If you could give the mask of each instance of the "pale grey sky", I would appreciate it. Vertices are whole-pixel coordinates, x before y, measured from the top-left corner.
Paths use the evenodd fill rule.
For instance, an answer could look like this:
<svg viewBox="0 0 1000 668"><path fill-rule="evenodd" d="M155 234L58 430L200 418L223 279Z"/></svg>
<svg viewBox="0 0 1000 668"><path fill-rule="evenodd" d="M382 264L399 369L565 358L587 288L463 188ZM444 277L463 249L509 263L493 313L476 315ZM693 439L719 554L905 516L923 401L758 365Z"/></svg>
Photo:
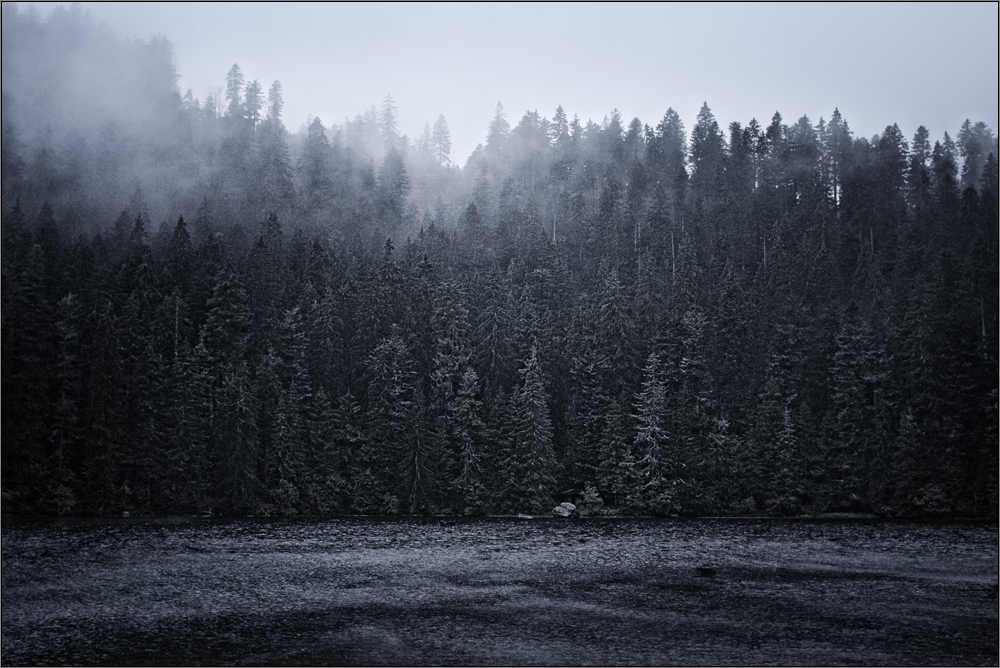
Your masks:
<svg viewBox="0 0 1000 668"><path fill-rule="evenodd" d="M922 123L936 140L946 131L954 135L966 117L998 129L998 7L997 3L657 4L539 4L81 3L85 9L123 36L144 38L163 33L175 46L182 94L189 87L202 101L211 87L220 86L233 62L239 64L248 80L259 79L266 88L277 78L284 86L286 126L294 132L312 113L328 125L362 112L391 94L398 106L400 131L415 139L425 125L444 113L453 135L452 159L461 164L484 137L498 100L503 103L512 128L527 109L551 118L559 103L569 115L599 122L616 107L626 123L634 117L655 126L669 106L677 110L689 132L703 101L707 101L723 129L733 120L746 124L754 116L765 126L777 109L789 124L805 113L815 123L838 107L856 135L869 136L896 122L908 139Z"/></svg>

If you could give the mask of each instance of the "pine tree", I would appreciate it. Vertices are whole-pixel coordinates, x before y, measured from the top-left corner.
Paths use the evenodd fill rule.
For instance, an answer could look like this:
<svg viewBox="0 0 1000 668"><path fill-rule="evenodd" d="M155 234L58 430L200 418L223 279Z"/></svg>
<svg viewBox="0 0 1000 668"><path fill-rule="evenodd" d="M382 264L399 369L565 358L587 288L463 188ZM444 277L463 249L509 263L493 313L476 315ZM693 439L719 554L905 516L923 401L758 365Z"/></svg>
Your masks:
<svg viewBox="0 0 1000 668"><path fill-rule="evenodd" d="M428 464L426 444L422 434L417 433L417 406L411 357L397 328L393 328L392 333L377 346L366 362L368 380L367 399L367 447L369 451L364 459L370 474L375 480L375 488L366 492L369 496L374 494L374 500L382 505L383 510L401 507L411 512L421 509L429 492L426 472Z"/></svg>
<svg viewBox="0 0 1000 668"><path fill-rule="evenodd" d="M50 365L55 356L53 321L54 306L45 293L46 270L41 245L35 244L31 248L23 264L14 276L10 276L10 270L5 262L4 346L3 375L4 436L3 459L4 488L12 490L5 498L12 499L9 506L20 512L32 512L39 499L39 487L46 463L45 445L49 435L49 425L46 418L51 406L49 386L53 370Z"/></svg>
<svg viewBox="0 0 1000 668"><path fill-rule="evenodd" d="M262 119L261 115L261 111L263 107L263 90L258 80L254 80L246 84L244 100L244 113L251 129L256 129Z"/></svg>
<svg viewBox="0 0 1000 668"><path fill-rule="evenodd" d="M581 349L572 359L570 372L571 376L570 402L567 419L568 440L564 466L574 487L582 487L586 482L597 483L600 489L609 489L598 472L603 460L601 456L602 437L605 436L607 421L606 411L610 402L602 387L603 379L608 370L592 337L586 337L585 342L579 345Z"/></svg>
<svg viewBox="0 0 1000 668"><path fill-rule="evenodd" d="M440 164L446 166L450 163L451 143L450 132L446 121L443 115L439 115L438 119L435 122L431 139L431 152L435 160Z"/></svg>
<svg viewBox="0 0 1000 668"><path fill-rule="evenodd" d="M647 144L646 154L646 162L652 173L651 178L664 184L672 202L681 207L684 201L684 192L688 179L686 167L688 152L684 125L676 111L670 108L665 113L663 118L656 127L653 137ZM678 220L678 209L672 212L673 219Z"/></svg>
<svg viewBox="0 0 1000 668"><path fill-rule="evenodd" d="M996 138L993 133L983 122L972 123L966 118L957 136L960 151L963 161L961 176L961 186L963 190L970 188L979 189L986 160L991 148L996 145Z"/></svg>
<svg viewBox="0 0 1000 668"><path fill-rule="evenodd" d="M439 503L457 504L460 488L472 482L470 466L478 469L478 453L471 460L463 451L469 448L479 448L469 440L477 436L470 433L472 416L468 415L468 404L475 401L478 379L469 366L471 356L469 315L465 306L461 286L446 281L434 290L434 306L431 326L433 342L429 347L433 350L432 369L430 373L430 413L433 422L431 456L434 461L435 485L441 495ZM459 401L458 394L469 380L466 376L471 370L476 382L465 390L469 394ZM461 460L461 473L456 470Z"/></svg>
<svg viewBox="0 0 1000 668"><path fill-rule="evenodd" d="M632 512L644 512L645 504L643 499L644 485L642 464L641 460L645 454L633 451L634 438L629 420L628 402L615 397L609 404L604 428L600 436L599 463L597 473L599 490L604 498Z"/></svg>
<svg viewBox="0 0 1000 668"><path fill-rule="evenodd" d="M261 213L283 213L292 207L294 199L293 170L284 128L280 120L280 100L271 99L271 112L261 126L257 137L256 152L254 158L254 175L259 191L251 193L258 201ZM326 193L321 192L327 185L322 174L322 147L315 147L318 160L316 180L311 186L317 201L321 201ZM280 86L279 82L275 82L275 86ZM272 85L272 97L275 91Z"/></svg>
<svg viewBox="0 0 1000 668"><path fill-rule="evenodd" d="M402 156L395 148L390 148L386 154L378 174L378 188L376 216L378 220L382 225L381 233L387 236L404 224L406 209L406 199L410 189L410 182Z"/></svg>
<svg viewBox="0 0 1000 668"><path fill-rule="evenodd" d="M520 371L521 381L513 398L513 409L511 430L512 446L510 457L504 464L506 489L506 495L514 498L514 505L518 510L530 512L543 512L551 506L555 484L556 462L552 442L552 429L547 397L536 350L532 349L530 356Z"/></svg>
<svg viewBox="0 0 1000 668"><path fill-rule="evenodd" d="M386 151L397 150L400 138L397 125L398 111L391 95L387 95L383 102L378 118L379 128Z"/></svg>
<svg viewBox="0 0 1000 668"><path fill-rule="evenodd" d="M179 217L178 221L171 236L166 252L165 273L165 288L178 287L182 293L186 293L191 280L191 268L194 257L194 250L184 217Z"/></svg>
<svg viewBox="0 0 1000 668"><path fill-rule="evenodd" d="M80 421L81 367L79 355L80 347L79 341L81 318L80 305L74 294L70 293L57 304L55 328L56 357L55 364L56 395L51 417L52 425L50 440L54 460L49 466L54 469L54 479L55 487L49 495L55 502L57 513L64 514L69 513L78 502L73 490L75 486L73 471L77 468L81 436Z"/></svg>
<svg viewBox="0 0 1000 668"><path fill-rule="evenodd" d="M743 448L742 439L730 430L730 422L724 418L717 418L712 423L704 441L702 473L706 477L702 489L703 498L699 500L703 512L707 514L732 513L738 511L740 501L746 497L741 494L741 487L747 487L740 480L743 470L738 459Z"/></svg>
<svg viewBox="0 0 1000 668"><path fill-rule="evenodd" d="M474 339L479 342L474 354L474 365L488 396L493 397L501 390L508 391L511 386L513 373L511 362L513 358L512 339L512 317L510 303L510 280L496 269L488 274L485 284L480 292L482 302L479 307Z"/></svg>
<svg viewBox="0 0 1000 668"><path fill-rule="evenodd" d="M319 118L314 118L309 125L306 137L299 160L297 172L303 207L307 211L319 216L330 203L333 195L333 179L332 150L323 125Z"/></svg>
<svg viewBox="0 0 1000 668"><path fill-rule="evenodd" d="M211 411L212 457L215 464L214 497L223 509L236 512L253 512L258 508L260 488L257 472L257 443L252 388L247 362L250 316L247 294L232 265L228 263L216 278L211 298L208 302L209 312L201 333L200 347L211 376Z"/></svg>
<svg viewBox="0 0 1000 668"><path fill-rule="evenodd" d="M482 402L475 397L478 391L478 378L474 370L470 368L464 371L457 393L448 406L448 414L449 429L459 456L459 470L458 481L463 493L462 506L465 514L480 514L484 511L486 500L486 488L484 484L484 468L483 436L485 424L481 417Z"/></svg>
<svg viewBox="0 0 1000 668"><path fill-rule="evenodd" d="M267 121L274 126L281 127L281 116L284 105L281 82L275 79L268 91L268 104Z"/></svg>
<svg viewBox="0 0 1000 668"><path fill-rule="evenodd" d="M321 471L324 475L323 483L329 496L327 508L331 510L345 510L358 508L354 498L349 495L355 477L365 478L365 462L362 456L367 452L366 441L363 427L364 417L362 408L352 395L348 393L339 398L330 408L328 414L323 416L324 429L320 432L323 440L323 449L320 454ZM321 390L316 396L325 397Z"/></svg>
<svg viewBox="0 0 1000 668"><path fill-rule="evenodd" d="M162 460L157 464L160 475L159 495L165 511L181 510L192 513L203 512L210 507L210 481L209 439L211 432L211 385L203 362L185 340L181 339L171 363L167 385L169 389L165 430L167 435Z"/></svg>
<svg viewBox="0 0 1000 668"><path fill-rule="evenodd" d="M637 394L635 402L636 413L632 417L636 423L636 433L633 445L635 452L642 457L638 462L643 488L643 508L654 514L669 514L679 511L679 504L676 498L676 489L680 468L674 434L670 433L666 420L667 408L666 386L660 376L660 361L657 353L651 353L644 368L642 390Z"/></svg>
<svg viewBox="0 0 1000 668"><path fill-rule="evenodd" d="M931 170L935 225L933 233L939 244L946 244L953 241L948 232L954 225L958 215L960 203L960 194L958 177L957 158L954 144L946 131L942 142L935 142L931 156Z"/></svg>
<svg viewBox="0 0 1000 668"><path fill-rule="evenodd" d="M226 77L226 85L225 98L228 104L227 112L227 116L231 121L242 120L244 116L243 101L243 93L245 80L241 68L235 63L230 69Z"/></svg>
<svg viewBox="0 0 1000 668"><path fill-rule="evenodd" d="M220 381L214 392L213 421L213 446L216 465L215 492L216 500L223 510L239 513L256 513L260 506L261 489L257 475L257 443L251 385L245 363L241 360L222 369Z"/></svg>
<svg viewBox="0 0 1000 668"><path fill-rule="evenodd" d="M828 124L826 137L822 137L823 143L823 158L828 176L832 199L834 206L839 207L842 195L842 184L853 163L852 139L851 132L847 123L840 114L839 109L835 109Z"/></svg>
<svg viewBox="0 0 1000 668"><path fill-rule="evenodd" d="M724 162L725 141L714 115L705 102L698 115L698 119L691 133L690 150L690 159L692 168L691 185L696 197L707 199L713 199L722 191Z"/></svg>
<svg viewBox="0 0 1000 668"><path fill-rule="evenodd" d="M636 364L633 355L633 343L635 339L635 329L629 307L627 294L615 267L608 270L606 266L602 266L602 285L597 297L598 346L607 357L608 367L617 371L610 379L606 390L609 396L617 396L633 382Z"/></svg>
<svg viewBox="0 0 1000 668"><path fill-rule="evenodd" d="M835 469L829 473L837 483L842 503L850 505L864 503L870 507L879 500L873 493L872 485L880 473L875 466L888 444L883 441L883 432L879 428L879 421L885 419L887 359L885 350L868 321L854 307L843 315L843 326L836 340L838 348L833 360L834 396L838 449L831 462Z"/></svg>
<svg viewBox="0 0 1000 668"><path fill-rule="evenodd" d="M487 154L496 157L501 156L509 136L510 126L506 119L502 104L498 102L494 118L489 125L488 131L486 148Z"/></svg>
<svg viewBox="0 0 1000 668"><path fill-rule="evenodd" d="M704 331L706 327L706 319L701 309L694 307L686 313L682 322L683 331L682 354L677 366L680 384L667 403L668 414L672 423L671 429L676 445L678 465L686 470L682 478L685 486L677 498L680 504L692 510L704 510L695 508L702 493L702 486L710 482L709 470L712 463L706 459L706 439L711 429L714 400L710 377L707 370L704 349Z"/></svg>

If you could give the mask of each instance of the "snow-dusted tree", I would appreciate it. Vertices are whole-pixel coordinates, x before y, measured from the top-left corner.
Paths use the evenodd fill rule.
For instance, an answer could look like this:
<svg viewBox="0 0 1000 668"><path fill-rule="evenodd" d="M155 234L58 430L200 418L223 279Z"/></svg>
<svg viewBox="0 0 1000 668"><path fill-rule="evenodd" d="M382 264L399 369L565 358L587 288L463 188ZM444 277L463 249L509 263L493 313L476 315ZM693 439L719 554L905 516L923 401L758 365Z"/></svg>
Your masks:
<svg viewBox="0 0 1000 668"><path fill-rule="evenodd" d="M642 510L642 479L640 465L633 450L633 441L629 419L628 402L620 399L615 399L610 402L603 431L600 435L598 482L601 492L618 505L631 510Z"/></svg>
<svg viewBox="0 0 1000 668"><path fill-rule="evenodd" d="M643 454L641 462L644 478L647 485L657 483L665 476L673 473L672 462L667 457L668 433L665 425L666 399L666 390L660 375L660 363L658 353L650 353L643 374L643 388L636 398L636 414L632 416L636 420L637 430L634 443L637 451Z"/></svg>
<svg viewBox="0 0 1000 668"><path fill-rule="evenodd" d="M260 192L251 193L252 198L259 200L261 213L274 211L281 212L291 205L295 195L292 179L292 168L285 130L281 120L281 113L283 106L280 81L275 81L270 88L268 96L268 111L266 119L258 126L260 130L257 138L256 149L253 155L253 174ZM314 154L323 150L313 146Z"/></svg>
<svg viewBox="0 0 1000 668"><path fill-rule="evenodd" d="M849 499L858 498L869 504L877 502L879 479L884 473L879 466L889 445L885 427L889 359L885 347L870 321L852 303L842 316L842 328L836 339L837 349L833 356L832 374L833 380L833 400L836 413L836 448L832 454L830 478L839 481L837 492Z"/></svg>
<svg viewBox="0 0 1000 668"><path fill-rule="evenodd" d="M275 80L269 89L268 94L268 107L267 120L273 124L280 124L284 104L282 92L282 86L279 80Z"/></svg>
<svg viewBox="0 0 1000 668"><path fill-rule="evenodd" d="M509 137L510 131L510 126L503 108L502 104L498 102L494 118L489 125L488 130L486 149L487 153L494 154L499 154L503 149Z"/></svg>
<svg viewBox="0 0 1000 668"><path fill-rule="evenodd" d="M474 370L469 367L462 375L458 392L450 403L448 410L450 421L453 428L453 434L460 456L459 479L463 486L468 490L481 482L482 436L484 425L480 415L481 403L476 397L478 389L478 378Z"/></svg>
<svg viewBox="0 0 1000 668"><path fill-rule="evenodd" d="M461 456L460 432L469 428L454 413L464 375L469 368L470 351L469 336L470 327L468 313L460 285L446 280L434 290L431 330L433 357L430 375L430 414L435 474L438 489L442 497L450 497L452 502L456 502L461 489L466 483L464 476L459 476L457 463ZM471 390L473 400L477 389L474 384Z"/></svg>
<svg viewBox="0 0 1000 668"><path fill-rule="evenodd" d="M400 139L397 125L398 113L397 108L391 95L387 95L383 102L382 107L378 116L378 122L379 128L386 150L397 148Z"/></svg>
<svg viewBox="0 0 1000 668"><path fill-rule="evenodd" d="M244 115L243 102L243 94L245 78L238 64L234 64L230 69L226 77L226 86L225 97L228 103L227 116L232 120L242 119Z"/></svg>
<svg viewBox="0 0 1000 668"><path fill-rule="evenodd" d="M486 276L485 284L479 293L480 301L474 339L478 344L474 354L474 362L478 375L483 380L485 393L491 398L501 391L509 391L510 381L513 371L510 367L512 359L513 317L511 306L511 287L509 277L495 269Z"/></svg>
<svg viewBox="0 0 1000 668"><path fill-rule="evenodd" d="M698 115L697 121L691 133L690 150L690 159L692 170L691 185L697 197L708 198L716 196L722 191L725 145L725 141L716 119L705 102Z"/></svg>
<svg viewBox="0 0 1000 668"><path fill-rule="evenodd" d="M636 423L636 432L633 449L642 457L639 464L643 486L643 496L647 511L657 514L666 514L677 511L675 495L677 464L674 444L666 424L667 399L666 388L661 376L659 355L651 352L644 369L642 389L636 398L636 413L632 416Z"/></svg>
<svg viewBox="0 0 1000 668"><path fill-rule="evenodd" d="M302 205L309 211L316 211L327 205L332 195L333 183L332 155L331 148L320 118L313 118L307 129L307 134L299 160L298 169L298 180L300 184Z"/></svg>
<svg viewBox="0 0 1000 668"><path fill-rule="evenodd" d="M256 128L261 121L261 111L263 107L263 90L260 82L256 79L246 84L244 105L246 118L249 123L251 128Z"/></svg>
<svg viewBox="0 0 1000 668"><path fill-rule="evenodd" d="M212 416L213 458L217 464L215 496L225 509L243 512L253 511L259 499L259 481L257 477L257 447L256 420L251 383L246 361L250 316L247 293L232 264L228 263L216 278L211 298L206 302L210 310L202 331L200 344L211 370L213 403Z"/></svg>
<svg viewBox="0 0 1000 668"><path fill-rule="evenodd" d="M450 162L451 141L449 127L443 115L440 114L434 125L431 140L431 147L432 155L439 164L446 165Z"/></svg>
<svg viewBox="0 0 1000 668"><path fill-rule="evenodd" d="M256 474L257 466L257 444L253 398L245 362L239 361L233 366L224 368L220 385L215 393L214 445L217 461L216 498L225 510L239 512L255 512L259 505L260 485Z"/></svg>
<svg viewBox="0 0 1000 668"><path fill-rule="evenodd" d="M389 147L378 173L377 210L378 221L383 226L382 231L388 234L402 224L405 213L407 196L410 191L410 182L402 156L395 148Z"/></svg>
<svg viewBox="0 0 1000 668"><path fill-rule="evenodd" d="M996 140L991 129L982 122L972 123L967 118L958 134L958 143L963 161L961 176L961 183L963 190L969 188L980 188L984 166L988 155L996 144Z"/></svg>
<svg viewBox="0 0 1000 668"><path fill-rule="evenodd" d="M634 372L638 361L633 358L635 335L635 324L628 307L628 294L619 276L618 269L614 267L610 268L602 261L601 270L603 281L597 296L598 311L596 315L597 325L598 346L605 356L608 367L617 371L607 379L606 390L610 396L616 396L629 387L635 378Z"/></svg>
<svg viewBox="0 0 1000 668"><path fill-rule="evenodd" d="M426 495L426 462L424 444L418 441L415 427L416 411L414 400L414 377L410 354L397 328L393 327L392 333L377 346L366 363L368 379L368 451L363 457L378 489L378 496L386 501L387 506L391 505L393 492L401 493L406 501L411 501L418 505L421 498Z"/></svg>
<svg viewBox="0 0 1000 668"><path fill-rule="evenodd" d="M178 340L167 380L169 391L167 398L166 433L160 478L160 490L171 510L179 508L187 512L200 512L208 508L209 481L208 452L211 413L210 396L210 380L201 361L182 336Z"/></svg>
<svg viewBox="0 0 1000 668"><path fill-rule="evenodd" d="M593 336L583 336L583 341L576 346L578 353L572 357L570 370L571 378L570 400L568 408L567 425L569 432L569 441L564 462L574 486L582 485L588 482L595 483L602 489L608 489L599 479L598 471L601 461L600 450L605 429L609 400L602 387L602 377L607 374L608 369L595 344Z"/></svg>
<svg viewBox="0 0 1000 668"><path fill-rule="evenodd" d="M516 496L515 503L518 509L533 512L542 512L552 504L555 481L556 462L552 441L552 429L547 396L536 350L532 348L530 356L520 374L522 379L513 399L512 453L505 467L507 488Z"/></svg>

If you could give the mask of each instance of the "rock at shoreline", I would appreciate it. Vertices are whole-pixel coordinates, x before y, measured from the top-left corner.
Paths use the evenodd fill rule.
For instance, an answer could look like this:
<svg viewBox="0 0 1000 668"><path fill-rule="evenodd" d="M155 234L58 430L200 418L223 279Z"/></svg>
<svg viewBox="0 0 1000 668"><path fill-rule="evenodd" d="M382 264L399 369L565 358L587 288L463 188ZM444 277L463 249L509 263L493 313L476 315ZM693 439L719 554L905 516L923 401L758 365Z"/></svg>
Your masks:
<svg viewBox="0 0 1000 668"><path fill-rule="evenodd" d="M578 517L578 512L576 507L573 503L565 502L553 508L553 514L560 517Z"/></svg>

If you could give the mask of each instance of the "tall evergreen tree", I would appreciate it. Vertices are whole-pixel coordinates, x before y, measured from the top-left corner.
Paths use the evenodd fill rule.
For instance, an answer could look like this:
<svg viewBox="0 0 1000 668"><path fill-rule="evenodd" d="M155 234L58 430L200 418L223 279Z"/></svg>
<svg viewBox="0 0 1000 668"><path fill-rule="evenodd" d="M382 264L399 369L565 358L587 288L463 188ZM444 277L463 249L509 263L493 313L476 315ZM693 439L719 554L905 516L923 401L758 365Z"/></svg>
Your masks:
<svg viewBox="0 0 1000 668"><path fill-rule="evenodd" d="M446 121L443 115L439 115L438 119L435 122L431 139L431 151L434 158L440 165L446 165L450 164L451 144L450 132Z"/></svg>
<svg viewBox="0 0 1000 668"><path fill-rule="evenodd" d="M504 463L506 492L513 497L514 508L530 512L543 512L551 506L555 484L556 462L552 442L552 430L548 401L536 350L532 349L531 353L520 372L521 380L513 399L513 410L511 430L512 448L509 459Z"/></svg>
<svg viewBox="0 0 1000 668"><path fill-rule="evenodd" d="M633 447L641 458L638 464L641 472L643 509L654 514L668 514L679 510L677 491L680 463L675 440L676 436L670 432L667 422L667 403L666 388L660 376L660 361L657 353L651 353L644 368L642 389L636 397L636 413L633 418L636 422L636 434Z"/></svg>

